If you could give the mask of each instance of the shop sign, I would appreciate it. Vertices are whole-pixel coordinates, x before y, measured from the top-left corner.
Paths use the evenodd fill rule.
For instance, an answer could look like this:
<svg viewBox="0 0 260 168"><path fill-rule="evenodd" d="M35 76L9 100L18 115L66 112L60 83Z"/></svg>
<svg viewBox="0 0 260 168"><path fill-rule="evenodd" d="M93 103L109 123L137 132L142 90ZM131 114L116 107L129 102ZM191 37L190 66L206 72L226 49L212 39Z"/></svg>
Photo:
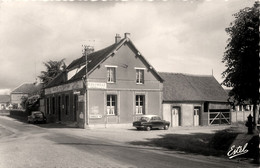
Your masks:
<svg viewBox="0 0 260 168"><path fill-rule="evenodd" d="M102 115L90 115L90 118L102 118Z"/></svg>
<svg viewBox="0 0 260 168"><path fill-rule="evenodd" d="M76 82L70 83L58 86L45 89L45 94L52 94L62 92L73 90L82 89L83 87L83 83L82 81L78 81Z"/></svg>
<svg viewBox="0 0 260 168"><path fill-rule="evenodd" d="M106 89L107 87L106 83L100 82L88 82L88 88L91 89Z"/></svg>
<svg viewBox="0 0 260 168"><path fill-rule="evenodd" d="M74 91L73 94L78 95L80 95L80 91Z"/></svg>

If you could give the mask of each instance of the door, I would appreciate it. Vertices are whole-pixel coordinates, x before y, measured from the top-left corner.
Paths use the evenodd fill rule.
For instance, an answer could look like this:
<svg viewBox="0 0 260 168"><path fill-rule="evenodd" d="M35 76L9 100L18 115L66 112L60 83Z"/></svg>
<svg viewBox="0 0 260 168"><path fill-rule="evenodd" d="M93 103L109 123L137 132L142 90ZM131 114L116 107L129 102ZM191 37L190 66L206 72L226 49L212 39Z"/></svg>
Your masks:
<svg viewBox="0 0 260 168"><path fill-rule="evenodd" d="M73 106L73 120L76 121L77 121L77 117L78 107L78 95L74 95Z"/></svg>
<svg viewBox="0 0 260 168"><path fill-rule="evenodd" d="M181 108L177 107L173 107L171 113L171 126L174 127L179 126L179 112L180 110L179 109Z"/></svg>
<svg viewBox="0 0 260 168"><path fill-rule="evenodd" d="M163 128L164 126L164 125L160 117L152 117L150 123L151 121L152 127L153 128Z"/></svg>
<svg viewBox="0 0 260 168"><path fill-rule="evenodd" d="M199 119L200 107L195 107L194 110L194 126L199 126Z"/></svg>

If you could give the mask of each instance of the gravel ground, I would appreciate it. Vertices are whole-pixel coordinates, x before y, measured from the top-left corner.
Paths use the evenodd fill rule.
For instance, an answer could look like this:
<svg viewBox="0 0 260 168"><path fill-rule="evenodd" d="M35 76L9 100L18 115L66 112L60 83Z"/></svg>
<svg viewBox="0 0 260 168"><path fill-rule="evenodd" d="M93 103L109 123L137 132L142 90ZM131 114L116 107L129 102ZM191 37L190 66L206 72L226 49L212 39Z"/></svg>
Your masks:
<svg viewBox="0 0 260 168"><path fill-rule="evenodd" d="M184 134L203 133L207 133L212 134L219 130L221 130L229 127L231 126L202 126L200 127L181 127L169 128L169 130L163 130L139 131L132 127L120 128L97 128L85 129L65 128L67 129L53 128L57 131L60 131L64 133L67 131L69 131L67 132L76 136L83 136L109 140L120 143L126 143L136 141L144 141L148 139L154 138L158 138L162 135L169 134Z"/></svg>

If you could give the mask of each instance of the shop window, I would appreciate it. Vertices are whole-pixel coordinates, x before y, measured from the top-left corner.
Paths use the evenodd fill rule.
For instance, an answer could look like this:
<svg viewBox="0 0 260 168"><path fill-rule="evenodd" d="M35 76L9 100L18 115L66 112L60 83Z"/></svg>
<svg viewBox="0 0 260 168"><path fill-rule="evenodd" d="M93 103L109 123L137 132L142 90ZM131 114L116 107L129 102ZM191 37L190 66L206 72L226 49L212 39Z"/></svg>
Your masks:
<svg viewBox="0 0 260 168"><path fill-rule="evenodd" d="M69 111L69 95L66 95L65 98L65 114L68 115Z"/></svg>
<svg viewBox="0 0 260 168"><path fill-rule="evenodd" d="M144 103L145 105L144 101L145 97L144 95L136 95L136 114L145 114Z"/></svg>
<svg viewBox="0 0 260 168"><path fill-rule="evenodd" d="M209 110L209 102L204 102L204 112L208 112Z"/></svg>
<svg viewBox="0 0 260 168"><path fill-rule="evenodd" d="M55 97L52 97L52 114L55 114L55 105L56 105L55 101Z"/></svg>
<svg viewBox="0 0 260 168"><path fill-rule="evenodd" d="M116 81L116 68L114 67L107 67L107 83L115 83Z"/></svg>
<svg viewBox="0 0 260 168"><path fill-rule="evenodd" d="M50 114L50 98L47 98L46 101L46 113L49 114Z"/></svg>
<svg viewBox="0 0 260 168"><path fill-rule="evenodd" d="M107 115L117 115L116 111L117 105L117 99L116 95L107 95Z"/></svg>
<svg viewBox="0 0 260 168"><path fill-rule="evenodd" d="M144 69L136 69L136 84L144 84Z"/></svg>

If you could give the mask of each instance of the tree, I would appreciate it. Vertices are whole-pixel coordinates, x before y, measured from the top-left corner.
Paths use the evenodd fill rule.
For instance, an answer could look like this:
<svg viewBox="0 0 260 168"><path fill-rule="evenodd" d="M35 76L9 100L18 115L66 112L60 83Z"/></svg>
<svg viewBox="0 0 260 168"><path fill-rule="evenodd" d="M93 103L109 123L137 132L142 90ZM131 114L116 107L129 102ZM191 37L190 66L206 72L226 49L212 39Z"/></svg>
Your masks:
<svg viewBox="0 0 260 168"><path fill-rule="evenodd" d="M63 59L59 61L51 61L51 60L47 62L42 63L45 65L46 69L46 71L41 71L41 75L39 76L38 76L41 80L45 86L60 73L64 71L66 69L66 65L64 61L64 59Z"/></svg>
<svg viewBox="0 0 260 168"><path fill-rule="evenodd" d="M232 88L229 94L230 97L233 97L234 101L233 103L236 105L245 103L245 101L250 102L253 106L253 110L254 124L256 124L258 117L258 113L257 106L259 103L259 3L257 1L252 7L247 7L234 14L235 20L230 23L230 27L226 28L226 31L230 36L227 42L226 50L224 54L222 62L225 63L226 69L222 74L223 79L224 77L223 85Z"/></svg>

